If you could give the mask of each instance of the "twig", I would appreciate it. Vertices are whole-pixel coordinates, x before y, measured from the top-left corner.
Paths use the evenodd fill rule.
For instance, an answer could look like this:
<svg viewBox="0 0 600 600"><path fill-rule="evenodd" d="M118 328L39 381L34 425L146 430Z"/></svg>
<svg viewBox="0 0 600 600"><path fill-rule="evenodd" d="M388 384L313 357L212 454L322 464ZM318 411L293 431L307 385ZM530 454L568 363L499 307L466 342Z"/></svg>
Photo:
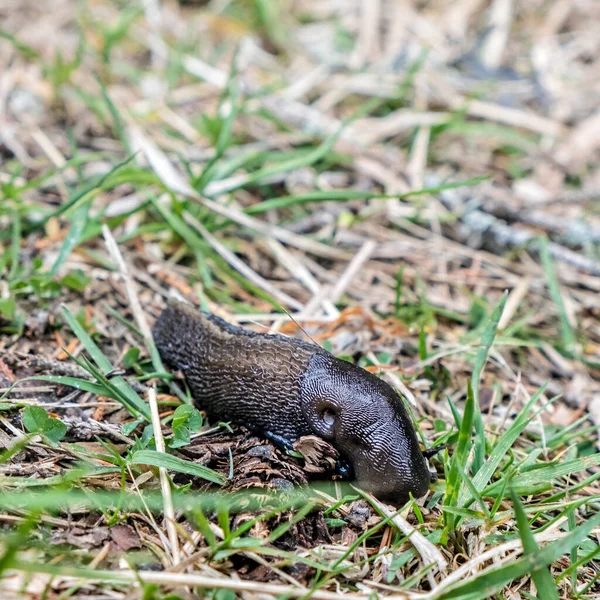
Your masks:
<svg viewBox="0 0 600 600"><path fill-rule="evenodd" d="M584 203L600 199L600 188L593 188L589 189L579 189L567 190L558 194L554 197L550 198L545 204L554 204L565 203L569 204L574 203Z"/></svg>
<svg viewBox="0 0 600 600"><path fill-rule="evenodd" d="M538 227L557 234L557 238L564 243L568 245L577 245L596 244L600 243L600 228L589 222L581 220L577 221L567 218L563 215L552 214L544 210L525 211L521 210L511 215L521 222Z"/></svg>
<svg viewBox="0 0 600 600"><path fill-rule="evenodd" d="M463 227L462 237L469 240L472 246L486 245L486 247L491 245L493 250L499 253L509 248L522 247L528 245L532 250L538 251L536 239L537 234L527 229L518 229L511 226L505 221L479 209L463 209L459 199L454 190L445 190L440 193L440 198L447 207L459 214L463 212L459 219ZM600 263L554 242L548 242L548 248L552 257L597 276L600 275Z"/></svg>
<svg viewBox="0 0 600 600"><path fill-rule="evenodd" d="M134 442L121 433L119 426L110 423L106 423L92 419L75 416L63 416L61 420L71 432L75 439L80 440L91 440L98 436L106 435L128 445L133 445Z"/></svg>
<svg viewBox="0 0 600 600"><path fill-rule="evenodd" d="M493 241L498 251L508 248L528 245L537 251L536 234L528 230L518 229L513 228L504 221L479 210L471 210L460 220L467 227L468 235L478 234L486 237L486 242ZM556 243L549 241L548 246L551 256L575 267L586 271L596 276L600 276L600 263Z"/></svg>

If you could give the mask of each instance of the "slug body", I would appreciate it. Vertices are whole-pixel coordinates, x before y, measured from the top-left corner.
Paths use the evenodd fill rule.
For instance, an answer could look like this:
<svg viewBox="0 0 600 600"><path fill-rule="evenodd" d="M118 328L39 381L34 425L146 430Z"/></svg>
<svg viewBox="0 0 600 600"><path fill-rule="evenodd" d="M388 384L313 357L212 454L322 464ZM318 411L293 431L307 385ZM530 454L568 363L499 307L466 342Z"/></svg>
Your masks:
<svg viewBox="0 0 600 600"><path fill-rule="evenodd" d="M407 501L409 492L418 498L427 492L432 476L419 446L414 428L401 399L388 384L354 364L338 359L316 345L278 335L259 334L234 326L211 314L199 312L180 302L172 302L157 320L153 334L160 355L167 364L182 371L196 402L213 418L238 423L287 447L304 435L316 435L329 442L351 465L359 485L382 499L397 503Z"/></svg>

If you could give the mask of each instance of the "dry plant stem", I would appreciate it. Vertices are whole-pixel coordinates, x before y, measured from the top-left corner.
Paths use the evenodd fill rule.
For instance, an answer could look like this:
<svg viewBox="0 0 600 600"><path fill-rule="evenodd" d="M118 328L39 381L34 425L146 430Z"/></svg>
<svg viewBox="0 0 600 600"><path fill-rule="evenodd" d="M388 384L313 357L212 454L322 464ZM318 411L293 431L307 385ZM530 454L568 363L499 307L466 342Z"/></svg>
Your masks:
<svg viewBox="0 0 600 600"><path fill-rule="evenodd" d="M139 487L140 479L149 473L145 473L136 480L130 466L128 464L128 472L132 482L132 485L139 497L144 507L146 518L160 539L164 547L167 547L169 542L164 533L156 521L152 512L149 508ZM153 477L152 473L149 474Z"/></svg>
<svg viewBox="0 0 600 600"><path fill-rule="evenodd" d="M278 94L289 100L298 100L306 95L310 90L330 76L330 68L326 65L320 65L305 75L294 81L286 88Z"/></svg>
<svg viewBox="0 0 600 600"><path fill-rule="evenodd" d="M362 246L356 255L352 259L332 289L329 299L334 304L339 301L347 288L351 282L358 273L365 262L368 261L377 246L376 242L372 240L367 240Z"/></svg>
<svg viewBox="0 0 600 600"><path fill-rule="evenodd" d="M555 138L559 137L565 132L565 128L562 123L539 115L535 112L506 107L489 102L474 99L470 99L456 95L451 94L450 99L448 103L453 110L460 110L464 109L470 116L479 118L508 125L522 128Z"/></svg>
<svg viewBox="0 0 600 600"><path fill-rule="evenodd" d="M513 8L513 4L512 0L495 0L492 5L490 12L490 19L489 26L491 30L488 34L487 39L484 43L481 50L482 62L488 69L493 70L501 67L510 32L510 27L512 19Z"/></svg>
<svg viewBox="0 0 600 600"><path fill-rule="evenodd" d="M271 225L250 216L230 206L224 206L215 201L203 199L201 202L205 207L239 224L264 235L270 237L277 239L282 242L322 257L340 260L350 260L352 255L345 251L338 249L291 232L279 226Z"/></svg>
<svg viewBox="0 0 600 600"><path fill-rule="evenodd" d="M33 123L30 123L32 137L56 167L63 168L66 162L65 158L52 141L38 126ZM56 185L65 201L69 198L69 192L65 184L64 177L62 178L57 178ZM63 175L72 175L74 170L70 169L68 174L66 171Z"/></svg>
<svg viewBox="0 0 600 600"><path fill-rule="evenodd" d="M340 260L349 260L352 256L345 251L337 249L293 233L279 226L271 225L245 214L241 211L229 206L225 206L215 201L202 198L189 184L175 168L166 156L153 141L149 140L142 132L139 127L131 125L128 129L128 133L133 149L142 150L152 169L169 189L202 204L211 210L239 224L264 235L268 238L275 238L282 242L322 257Z"/></svg>
<svg viewBox="0 0 600 600"><path fill-rule="evenodd" d="M320 284L300 259L296 258L284 245L275 239L269 238L266 242L268 247L273 253L278 260L291 275L300 281L315 295L321 294L322 287ZM339 317L339 311L335 308L334 303L328 299L322 302L322 307L325 313L333 318Z"/></svg>
<svg viewBox="0 0 600 600"><path fill-rule="evenodd" d="M245 592L276 597L311 598L318 600L368 600L370 594L344 593L339 593L322 590L311 590L305 587L298 587L294 585L275 584L222 577L214 577L193 573L176 573L141 571L137 572L129 571L97 571L98 577L85 578L74 575L69 575L69 570L65 568L63 580L98 582L108 581L130 583L138 588L140 582L175 587L188 586L206 589L225 589L241 593ZM418 593L401 593L387 597L391 600L421 600L429 597ZM22 571L17 565L10 570L16 572Z"/></svg>
<svg viewBox="0 0 600 600"><path fill-rule="evenodd" d="M424 126L419 128L417 135L415 139L411 153L411 159L407 169L410 176L411 185L413 189L419 189L424 187L423 181L427 160L427 156L431 131L430 127Z"/></svg>
<svg viewBox="0 0 600 600"><path fill-rule="evenodd" d="M96 569L108 555L110 551L111 547L111 543L107 542L100 551L92 560L89 564L88 567L92 569Z"/></svg>
<svg viewBox="0 0 600 600"><path fill-rule="evenodd" d="M381 16L381 0L362 0L360 8L360 26L356 50L350 61L351 68L359 69L366 63L376 60L379 50L379 28Z"/></svg>
<svg viewBox="0 0 600 600"><path fill-rule="evenodd" d="M137 295L134 282L130 275L125 262L118 248L118 246L108 226L104 224L102 227L102 231L105 241L107 249L111 258L116 264L125 286L126 295L132 312L138 326L143 336L147 348L150 352L151 346L149 343L152 339L151 331L146 319Z"/></svg>
<svg viewBox="0 0 600 600"><path fill-rule="evenodd" d="M129 273L125 262L112 235L108 226L103 225L102 231L109 254L116 264L123 279L129 304L137 324L141 331L147 348L151 353L152 335L137 295L134 282ZM179 543L175 523L175 519L169 479L167 472L164 468L159 468L160 480L164 503L164 512L171 549L172 564L177 564L179 560ZM162 434L156 394L155 389L151 388L147 391L157 452L165 453L165 446Z"/></svg>
<svg viewBox="0 0 600 600"><path fill-rule="evenodd" d="M227 248L214 236L196 219L189 212L184 212L183 216L186 222L199 232L202 237L213 247L216 252L230 264L234 268L252 282L271 295L280 302L293 308L299 310L303 308L302 303L281 291L257 273L236 256L232 251Z"/></svg>
<svg viewBox="0 0 600 600"><path fill-rule="evenodd" d="M511 291L507 299L504 310L498 325L498 330L502 331L503 329L507 327L515 313L518 309L529 290L532 280L532 276L526 276L518 282L517 286Z"/></svg>
<svg viewBox="0 0 600 600"><path fill-rule="evenodd" d="M329 316L316 316L304 315L303 312L299 313L282 314L278 313L256 314L244 314L230 315L229 317L232 323L255 323L270 322L280 320L287 322L288 321L296 321L320 323L330 323L339 318L339 310L338 312Z"/></svg>
<svg viewBox="0 0 600 600"><path fill-rule="evenodd" d="M324 286L306 305L298 316L298 319L303 321L312 320L318 320L319 318L318 314L319 308L330 296L330 286ZM327 317L327 322L335 321L339 316L339 310L332 305L338 313L332 312L332 315Z"/></svg>
<svg viewBox="0 0 600 600"><path fill-rule="evenodd" d="M429 541L400 515L396 515L391 519L391 523L402 533L408 537L410 541L422 557L425 565L436 564L440 572L444 573L448 567L448 563L439 549ZM365 493L371 503L386 517L390 517L395 513L388 506L382 503L369 493Z"/></svg>
<svg viewBox="0 0 600 600"><path fill-rule="evenodd" d="M399 391L409 402L414 407L418 407L419 405L413 393L404 383L396 373L384 371L383 375L393 387ZM367 355L370 361L376 365L380 365L380 363L376 356L373 352L369 352Z"/></svg>
<svg viewBox="0 0 600 600"><path fill-rule="evenodd" d="M180 559L180 553L178 536L175 521L175 514L171 494L170 480L166 469L159 466L159 472L161 487L163 498L163 507L167 530L169 538L172 560L173 565L177 565ZM156 450L161 453L166 453L164 439L162 433L155 388L148 389L148 396L154 434Z"/></svg>
<svg viewBox="0 0 600 600"><path fill-rule="evenodd" d="M149 163L151 167L167 188L176 193L179 193L187 197L197 197L198 195L185 179L179 174L173 165L164 153L155 143L146 136L138 126L131 124L127 127L127 132L131 147L133 151L142 151Z"/></svg>
<svg viewBox="0 0 600 600"><path fill-rule="evenodd" d="M247 557L256 562L262 566L272 571L276 574L282 579L286 581L296 588L302 589L304 587L290 575L270 563L258 554L251 552L244 552L243 554Z"/></svg>

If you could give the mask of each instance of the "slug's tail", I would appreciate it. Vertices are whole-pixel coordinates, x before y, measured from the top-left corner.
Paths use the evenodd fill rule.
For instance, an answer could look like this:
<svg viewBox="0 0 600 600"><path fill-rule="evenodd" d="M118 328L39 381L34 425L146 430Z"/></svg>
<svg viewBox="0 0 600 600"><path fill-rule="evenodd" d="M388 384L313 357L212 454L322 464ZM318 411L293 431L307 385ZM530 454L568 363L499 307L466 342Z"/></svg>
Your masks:
<svg viewBox="0 0 600 600"><path fill-rule="evenodd" d="M170 366L183 370L191 366L194 358L193 346L199 342L200 335L198 329L201 325L198 312L189 306L179 301L170 301L167 307L157 320L153 329L153 338L162 360Z"/></svg>

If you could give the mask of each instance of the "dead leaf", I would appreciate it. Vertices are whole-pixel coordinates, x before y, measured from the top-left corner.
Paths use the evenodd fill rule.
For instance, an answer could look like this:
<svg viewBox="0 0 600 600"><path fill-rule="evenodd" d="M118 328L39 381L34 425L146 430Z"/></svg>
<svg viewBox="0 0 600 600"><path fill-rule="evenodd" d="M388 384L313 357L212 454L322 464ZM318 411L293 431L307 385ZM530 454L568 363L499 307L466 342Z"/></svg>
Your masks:
<svg viewBox="0 0 600 600"><path fill-rule="evenodd" d="M111 527L110 531L111 541L115 544L116 548L125 552L135 548L141 548L142 544L139 536L132 526L125 524L122 524Z"/></svg>
<svg viewBox="0 0 600 600"><path fill-rule="evenodd" d="M311 473L322 473L333 469L340 454L328 443L322 439L316 436L303 436L293 444L294 450L301 453L304 457L305 461L304 470Z"/></svg>
<svg viewBox="0 0 600 600"><path fill-rule="evenodd" d="M11 383L14 383L15 377L12 371L1 358L0 360L0 380L4 378Z"/></svg>
<svg viewBox="0 0 600 600"><path fill-rule="evenodd" d="M66 544L83 549L88 549L100 547L105 543L109 536L108 528L104 527L97 527L92 529L82 528L76 526L69 530L58 531L53 534L51 538L51 543L55 545Z"/></svg>

